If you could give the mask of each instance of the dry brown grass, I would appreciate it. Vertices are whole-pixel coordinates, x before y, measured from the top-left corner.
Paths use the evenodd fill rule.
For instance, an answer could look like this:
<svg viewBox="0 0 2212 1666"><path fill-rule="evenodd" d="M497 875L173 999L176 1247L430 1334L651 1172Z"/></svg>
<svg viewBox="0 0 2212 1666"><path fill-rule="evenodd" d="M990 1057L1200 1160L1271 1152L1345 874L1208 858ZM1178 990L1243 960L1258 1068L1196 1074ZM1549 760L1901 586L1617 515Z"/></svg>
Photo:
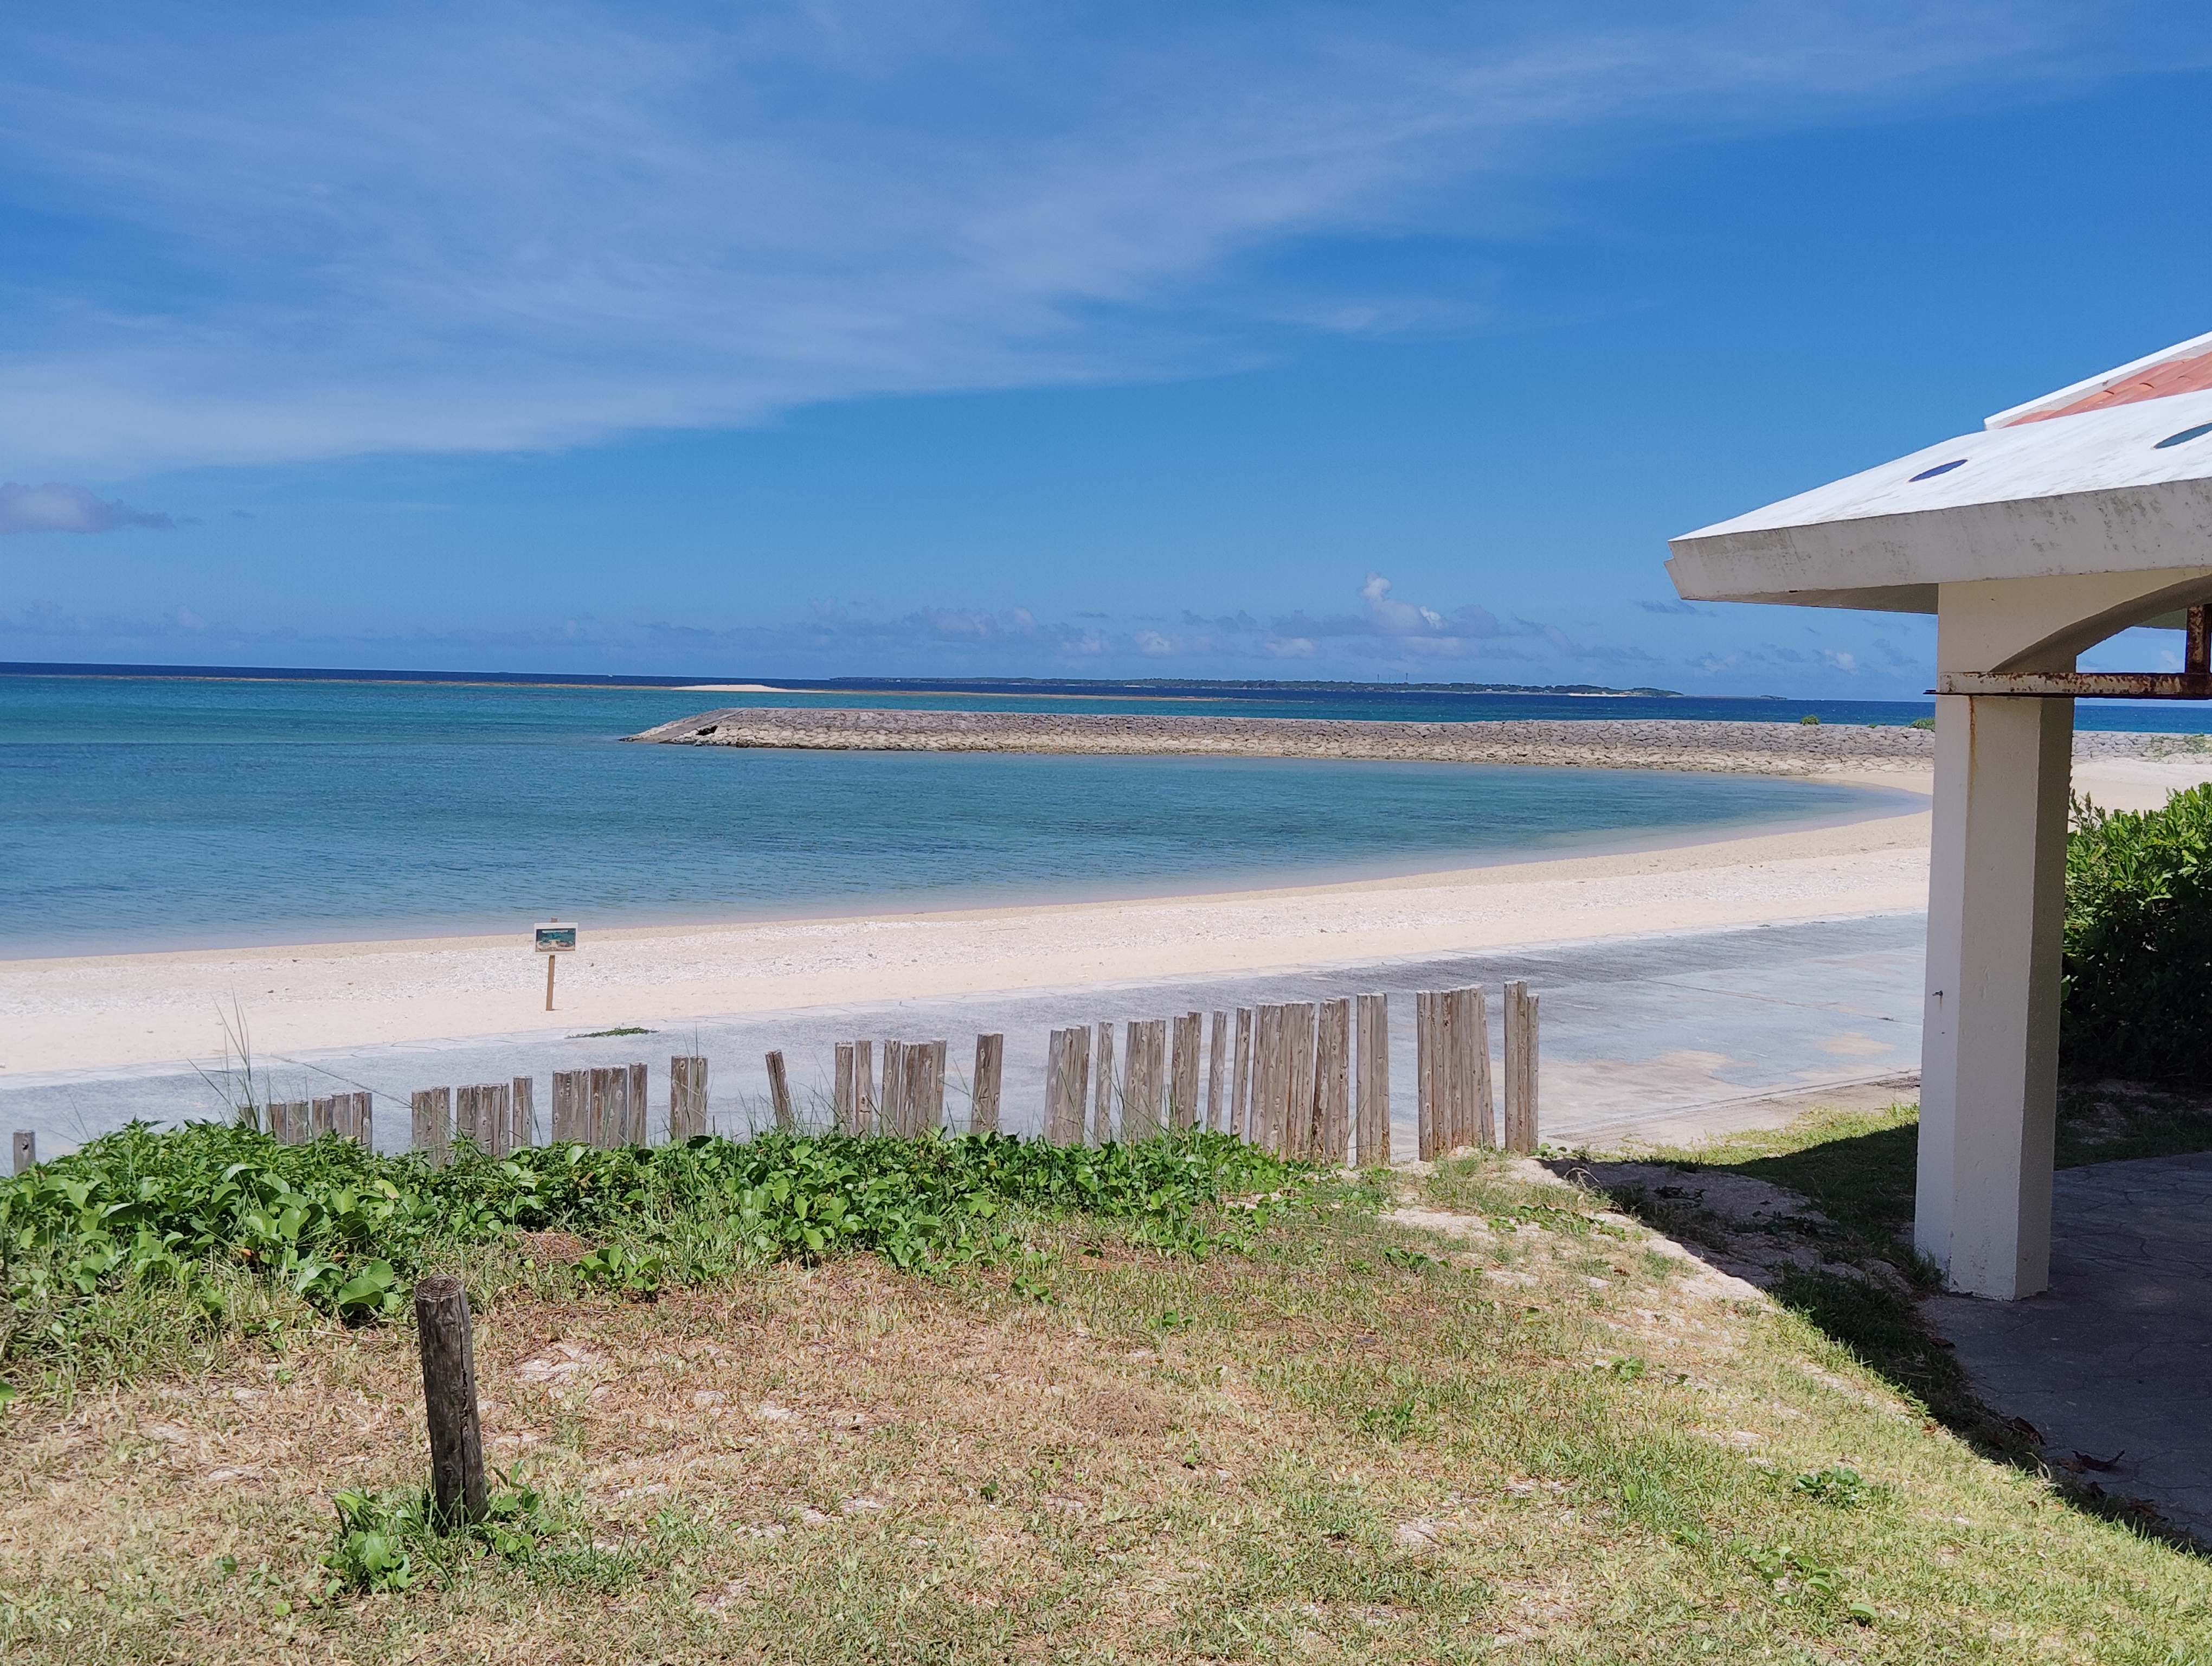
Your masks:
<svg viewBox="0 0 2212 1666"><path fill-rule="evenodd" d="M1024 1286L996 1271L927 1281L859 1258L641 1302L526 1297L479 1316L477 1350L491 1461L526 1468L584 1536L520 1566L490 1560L397 1596L319 1600L333 1491L415 1483L425 1450L411 1336L403 1329L320 1333L282 1359L240 1358L218 1376L15 1409L0 1505L0 1620L10 1661L929 1661L1533 1658L2176 1659L2208 1610L2198 1564L2068 1511L2025 1478L1981 1462L1790 1317L1662 1252L1620 1218L1493 1167L1436 1188L1433 1218L1396 1225L1350 1206L1280 1224L1254 1257L1164 1261L1074 1225L1034 1231L1046 1259ZM1849 1512L1793 1495L1794 1474L1842 1461L1869 1476L1877 1501Z"/></svg>

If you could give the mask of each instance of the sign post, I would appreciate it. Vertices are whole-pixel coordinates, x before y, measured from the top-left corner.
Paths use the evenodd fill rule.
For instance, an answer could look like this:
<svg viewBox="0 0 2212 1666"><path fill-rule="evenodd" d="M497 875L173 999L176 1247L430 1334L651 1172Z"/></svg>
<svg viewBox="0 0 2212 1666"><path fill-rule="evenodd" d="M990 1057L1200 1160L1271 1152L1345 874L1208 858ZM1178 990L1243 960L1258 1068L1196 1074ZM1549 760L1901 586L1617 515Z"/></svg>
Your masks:
<svg viewBox="0 0 2212 1666"><path fill-rule="evenodd" d="M535 951L546 958L545 1011L554 1011L555 970L559 954L574 952L577 946L577 926L570 922L547 921L535 927Z"/></svg>

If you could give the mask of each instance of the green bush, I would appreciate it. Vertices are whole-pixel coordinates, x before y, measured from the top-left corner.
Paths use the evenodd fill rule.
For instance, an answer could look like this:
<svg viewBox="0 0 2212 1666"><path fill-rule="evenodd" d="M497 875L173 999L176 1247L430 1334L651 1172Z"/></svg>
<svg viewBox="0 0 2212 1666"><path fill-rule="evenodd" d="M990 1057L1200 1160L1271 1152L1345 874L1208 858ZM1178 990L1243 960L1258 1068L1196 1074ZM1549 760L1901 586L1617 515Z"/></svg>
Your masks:
<svg viewBox="0 0 2212 1666"><path fill-rule="evenodd" d="M605 1150L565 1144L494 1159L464 1143L443 1168L412 1156L377 1157L334 1136L292 1146L235 1124L205 1122L168 1132L134 1124L0 1186L0 1363L69 1364L95 1377L125 1371L132 1339L185 1322L204 1334L240 1328L273 1291L346 1323L374 1322L400 1312L415 1279L457 1248L512 1241L522 1231L559 1228L599 1242L574 1269L578 1279L639 1300L665 1283L717 1277L765 1262L871 1250L902 1268L1011 1256L1020 1247L1005 1227L1009 1208L1112 1217L1133 1242L1194 1254L1242 1238L1260 1214L1198 1218L1224 1198L1278 1189L1293 1168L1229 1136L1199 1133L1103 1148L1057 1147L989 1134L918 1140L767 1135L744 1143L706 1135L674 1146Z"/></svg>
<svg viewBox="0 0 2212 1666"><path fill-rule="evenodd" d="M2164 809L2146 812L2104 812L2078 799L2068 847L2064 974L2061 1043L2063 1068L2076 1077L2114 1076L2141 1080L2202 1079L2212 1063L2212 784L2172 793Z"/></svg>

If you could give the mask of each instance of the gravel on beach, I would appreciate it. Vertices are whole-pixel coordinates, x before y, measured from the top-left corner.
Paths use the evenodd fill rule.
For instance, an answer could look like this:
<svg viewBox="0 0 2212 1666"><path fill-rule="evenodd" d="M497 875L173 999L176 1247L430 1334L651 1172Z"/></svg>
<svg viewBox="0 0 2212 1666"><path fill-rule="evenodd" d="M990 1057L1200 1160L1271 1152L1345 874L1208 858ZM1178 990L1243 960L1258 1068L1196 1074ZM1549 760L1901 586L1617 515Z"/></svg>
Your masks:
<svg viewBox="0 0 2212 1666"><path fill-rule="evenodd" d="M656 744L825 750L1236 756L1475 763L1671 769L1796 775L1850 772L1924 773L1934 764L1935 734L1929 730L1754 721L1387 721L1184 715L748 707L720 708L665 724L628 739ZM2075 736L2076 757L2160 757L2197 749L2192 736L2082 732Z"/></svg>

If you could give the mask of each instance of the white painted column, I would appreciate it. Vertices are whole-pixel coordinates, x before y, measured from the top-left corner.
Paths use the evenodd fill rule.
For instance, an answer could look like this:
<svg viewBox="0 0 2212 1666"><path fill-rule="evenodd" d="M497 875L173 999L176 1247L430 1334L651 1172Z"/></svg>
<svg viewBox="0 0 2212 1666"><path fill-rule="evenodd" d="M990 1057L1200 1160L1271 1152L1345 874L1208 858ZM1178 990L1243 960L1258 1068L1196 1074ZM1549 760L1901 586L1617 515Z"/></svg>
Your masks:
<svg viewBox="0 0 2212 1666"><path fill-rule="evenodd" d="M1939 696L1915 1244L1943 1268L1951 1289L2006 1300L2033 1295L2048 1285L2065 854L2073 714L2071 700Z"/></svg>

